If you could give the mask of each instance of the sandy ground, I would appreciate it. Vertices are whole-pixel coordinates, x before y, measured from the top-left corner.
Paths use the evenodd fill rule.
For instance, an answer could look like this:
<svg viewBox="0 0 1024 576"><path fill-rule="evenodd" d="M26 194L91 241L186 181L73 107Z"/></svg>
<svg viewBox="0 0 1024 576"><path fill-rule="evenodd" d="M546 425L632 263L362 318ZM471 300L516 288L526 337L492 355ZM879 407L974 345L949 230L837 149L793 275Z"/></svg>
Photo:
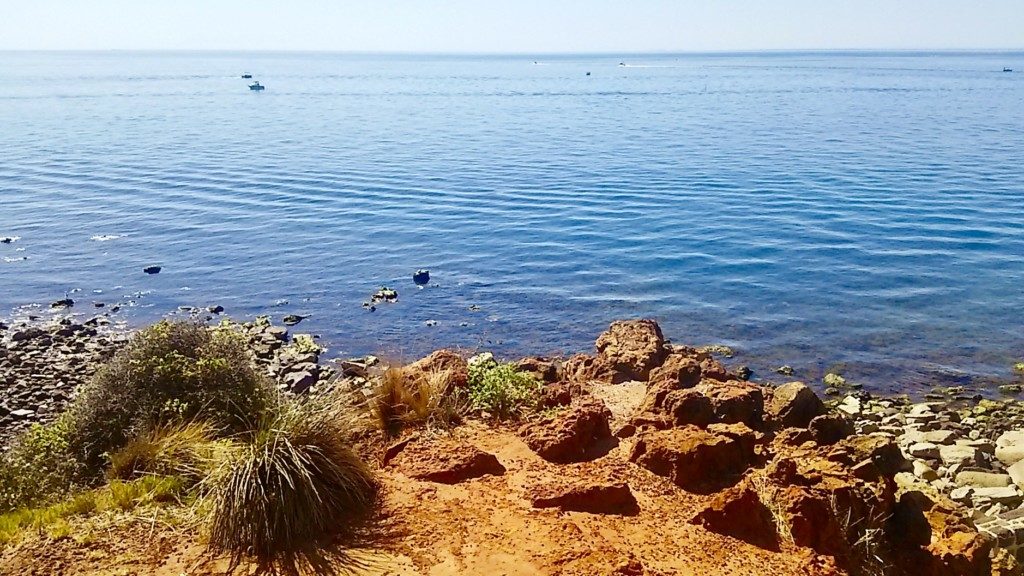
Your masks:
<svg viewBox="0 0 1024 576"><path fill-rule="evenodd" d="M546 462L530 450L511 429L493 429L478 423L457 428L455 437L497 457L506 470L504 475L477 478L453 485L413 480L391 465L380 472L383 488L382 539L363 556L372 565L365 573L380 575L623 575L739 576L744 575L812 575L837 573L829 558L817 557L805 550L784 549L780 552L770 552L688 523L711 497L684 492L666 480L626 461L629 445L624 442L594 462L563 465ZM55 574L172 576L222 574L225 562L205 557L200 536L140 519L121 528L94 532L84 543L70 537L55 541L32 536L17 546L0 553L0 574L51 575ZM628 515L598 514L532 508L529 496L538 486L593 475L607 475L628 481L640 509ZM643 395L643 385L622 385L595 390L619 418L630 412Z"/></svg>

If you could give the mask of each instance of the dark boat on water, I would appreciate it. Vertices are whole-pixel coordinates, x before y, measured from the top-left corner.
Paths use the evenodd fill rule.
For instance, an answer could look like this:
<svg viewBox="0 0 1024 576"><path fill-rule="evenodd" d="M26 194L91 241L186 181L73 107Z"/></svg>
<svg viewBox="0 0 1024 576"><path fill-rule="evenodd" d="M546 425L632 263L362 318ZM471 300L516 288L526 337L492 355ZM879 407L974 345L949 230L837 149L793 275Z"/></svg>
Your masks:
<svg viewBox="0 0 1024 576"><path fill-rule="evenodd" d="M1013 69L1005 67L1003 68L1003 72L1013 72Z"/></svg>
<svg viewBox="0 0 1024 576"><path fill-rule="evenodd" d="M253 91L261 91L265 89L266 88L262 85L261 85L259 81L254 82L254 83L249 85L249 89Z"/></svg>

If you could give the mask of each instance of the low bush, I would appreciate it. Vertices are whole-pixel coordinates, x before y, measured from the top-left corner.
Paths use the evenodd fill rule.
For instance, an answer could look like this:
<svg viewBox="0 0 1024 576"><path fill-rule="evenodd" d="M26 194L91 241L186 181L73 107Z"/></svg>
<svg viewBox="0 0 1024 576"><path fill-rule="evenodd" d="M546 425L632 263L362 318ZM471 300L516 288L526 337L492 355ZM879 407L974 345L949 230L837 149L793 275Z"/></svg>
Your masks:
<svg viewBox="0 0 1024 576"><path fill-rule="evenodd" d="M468 395L473 409L486 412L503 419L518 416L536 406L542 384L529 373L519 371L513 363L497 363L490 354L486 353L470 359L469 368Z"/></svg>
<svg viewBox="0 0 1024 576"><path fill-rule="evenodd" d="M219 436L252 430L254 418L273 407L275 396L269 383L252 365L244 341L240 335L231 330L210 330L200 323L163 321L139 332L83 390L69 411L71 427L68 439L75 456L84 466L85 473L92 479L100 477L107 457L144 432L166 424L194 421L208 421Z"/></svg>
<svg viewBox="0 0 1024 576"><path fill-rule="evenodd" d="M452 385L453 375L450 370L436 370L423 375L412 376L407 370L400 368L390 368L383 373L371 399L370 406L377 426L390 436L397 436L406 426L427 425L446 429L458 423L467 409L467 401L463 392Z"/></svg>
<svg viewBox="0 0 1024 576"><path fill-rule="evenodd" d="M251 443L247 444L211 478L213 503L209 545L212 553L229 555L232 571L248 561L255 563L257 573L277 573L296 574L306 570L319 574L334 574L352 567L352 561L335 542L337 536L355 529L363 515L372 509L375 502L376 486L370 470L350 448L347 436L350 421L344 411L331 402L312 399L302 402L296 400L262 425Z"/></svg>
<svg viewBox="0 0 1024 576"><path fill-rule="evenodd" d="M35 425L15 440L7 452L0 454L0 513L60 498L70 492L81 472L81 465L72 457L69 439L72 428L70 417L64 416L49 425Z"/></svg>

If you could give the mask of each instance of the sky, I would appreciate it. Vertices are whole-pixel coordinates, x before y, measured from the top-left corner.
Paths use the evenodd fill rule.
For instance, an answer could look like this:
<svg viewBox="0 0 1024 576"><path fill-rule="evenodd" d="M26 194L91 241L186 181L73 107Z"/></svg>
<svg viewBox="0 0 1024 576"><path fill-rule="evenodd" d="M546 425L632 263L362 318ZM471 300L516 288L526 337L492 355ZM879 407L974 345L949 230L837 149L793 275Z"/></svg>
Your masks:
<svg viewBox="0 0 1024 576"><path fill-rule="evenodd" d="M516 0L0 0L0 50L73 49L302 50L387 52L538 53L716 51L810 49L1024 49L1024 0Z"/></svg>

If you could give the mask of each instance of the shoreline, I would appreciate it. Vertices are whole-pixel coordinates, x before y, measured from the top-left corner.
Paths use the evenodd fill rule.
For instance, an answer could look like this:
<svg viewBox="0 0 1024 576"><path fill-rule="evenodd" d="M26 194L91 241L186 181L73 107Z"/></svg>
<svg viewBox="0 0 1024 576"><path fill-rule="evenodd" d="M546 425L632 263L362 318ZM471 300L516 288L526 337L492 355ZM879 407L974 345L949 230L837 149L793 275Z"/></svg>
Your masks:
<svg viewBox="0 0 1024 576"><path fill-rule="evenodd" d="M973 528L983 538L1014 554L1024 541L1024 402L949 397L943 402L913 401L903 396L883 397L848 388L841 397L823 402L800 381L776 385L745 381L743 373L722 363L721 348L700 349L670 343L653 320L618 321L598 337L593 350L562 358L527 357L514 362L519 369L533 374L546 387L542 394L561 415L528 418L519 432L530 447L550 441L551 426L589 412L595 402L609 407L608 432L625 443L634 442L633 459L644 442L681 433L692 418L713 435L744 433L733 440L761 445L769 441L780 458L815 460L828 446L869 447L869 460L845 464L841 474L872 482L888 478L893 489L962 507ZM334 387L369 398L386 363L372 357L341 360L323 357L314 337L271 323L269 319L238 323L225 319L220 325L244 334L254 362L283 390L303 395ZM8 383L21 358L29 358L35 375L65 378L74 368L83 380L130 338L128 327L93 319L79 324L65 318L47 326L0 326L0 372ZM0 411L0 444L31 423L52 418L71 398L67 382L59 386L38 385L27 393L5 394L5 400L36 402L43 395L50 396L40 411L16 416L9 406ZM422 371L454 353L441 348L425 358L404 366ZM696 358L699 383L682 383ZM704 512L704 520L714 532L717 519L718 512ZM681 413L669 399L678 393L686 407ZM404 451L408 437L386 451ZM673 384L664 399L658 389L665 384ZM863 465L875 458L870 473Z"/></svg>

